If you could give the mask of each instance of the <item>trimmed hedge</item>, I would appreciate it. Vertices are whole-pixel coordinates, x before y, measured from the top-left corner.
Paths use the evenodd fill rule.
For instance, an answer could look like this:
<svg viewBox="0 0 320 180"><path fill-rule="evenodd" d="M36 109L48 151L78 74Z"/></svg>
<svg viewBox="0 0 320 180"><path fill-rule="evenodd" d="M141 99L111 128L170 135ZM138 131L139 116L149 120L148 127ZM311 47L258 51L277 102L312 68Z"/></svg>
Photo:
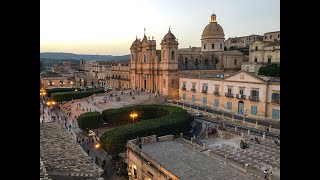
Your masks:
<svg viewBox="0 0 320 180"><path fill-rule="evenodd" d="M47 94L48 98L49 96L50 98L52 93L61 92L66 92L75 91L76 88L55 88L53 89L46 89Z"/></svg>
<svg viewBox="0 0 320 180"><path fill-rule="evenodd" d="M90 112L82 114L81 114L77 119L79 127L80 128L83 130L87 129L85 128L91 129L95 129L101 127L103 123L102 114L98 112Z"/></svg>
<svg viewBox="0 0 320 180"><path fill-rule="evenodd" d="M158 106L154 105L136 105L138 106L129 107L125 108L111 109L104 110L102 113L103 117L103 120L109 124L107 125L122 124L123 124L133 120L130 116L131 113L134 112L138 114L138 118L137 116L134 120L135 123L139 120L148 119L159 118L167 115L165 110L161 110L163 109Z"/></svg>
<svg viewBox="0 0 320 180"><path fill-rule="evenodd" d="M104 89L102 88L94 88L92 89L87 89L87 91L82 91L64 92L60 92L52 93L51 95L52 99L56 101L57 102L69 101L71 100L84 98L90 96L95 93L104 93Z"/></svg>
<svg viewBox="0 0 320 180"><path fill-rule="evenodd" d="M126 150L125 146L128 140L146 136L155 135L161 136L171 134L186 133L190 129L190 125L193 119L193 117L185 110L179 107L160 105L157 106L153 105L140 105L132 107L118 109L119 113L130 112L126 109L135 110L133 109L138 108L134 111L138 112L140 108L146 111L146 112L142 112L154 118L150 119L140 119L140 122L126 125L121 127L116 128L110 131L105 132L100 138L103 149L110 155L114 156ZM122 115L116 115L113 110L108 113L104 112L104 115L108 114L110 116L114 113L114 116L122 118ZM114 121L114 117L108 117L108 119L112 122ZM158 117L151 115L153 112L156 116L158 112L161 117ZM152 112L148 112L148 111L152 109L154 110ZM128 113L124 115L128 118Z"/></svg>

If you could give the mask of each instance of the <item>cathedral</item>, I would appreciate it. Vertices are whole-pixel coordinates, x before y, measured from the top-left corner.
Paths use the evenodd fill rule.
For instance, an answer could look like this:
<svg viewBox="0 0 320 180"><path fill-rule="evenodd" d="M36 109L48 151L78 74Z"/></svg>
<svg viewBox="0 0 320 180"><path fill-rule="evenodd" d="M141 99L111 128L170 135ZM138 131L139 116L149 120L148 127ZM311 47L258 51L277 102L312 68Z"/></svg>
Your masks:
<svg viewBox="0 0 320 180"><path fill-rule="evenodd" d="M243 59L243 54L238 51L224 51L224 45L225 37L223 29L217 22L216 15L212 14L209 24L204 29L201 38L201 47L193 47L178 49L179 42L169 28L168 33L163 38L160 44L161 46L161 50L156 50L156 41L153 39L147 38L145 34L142 40L136 37L130 48L131 53L130 68L130 83L131 88L172 97L176 97L178 95L179 81L178 73L182 71L185 73L191 73L195 70L200 71L211 71L213 72L219 70L240 70Z"/></svg>

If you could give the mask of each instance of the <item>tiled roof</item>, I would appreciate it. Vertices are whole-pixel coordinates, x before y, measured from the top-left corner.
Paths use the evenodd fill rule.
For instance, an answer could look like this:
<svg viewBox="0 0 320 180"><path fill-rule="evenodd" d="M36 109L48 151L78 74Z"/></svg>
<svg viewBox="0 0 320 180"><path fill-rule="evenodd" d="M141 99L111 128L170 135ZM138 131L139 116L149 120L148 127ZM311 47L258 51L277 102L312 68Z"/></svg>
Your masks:
<svg viewBox="0 0 320 180"><path fill-rule="evenodd" d="M53 122L51 123L40 123L40 157L46 169L47 174L50 176L54 175L67 176L76 176L80 174L86 175L90 177L95 178L99 177L104 171L91 161L87 154L83 150L80 146L62 126L59 123Z"/></svg>

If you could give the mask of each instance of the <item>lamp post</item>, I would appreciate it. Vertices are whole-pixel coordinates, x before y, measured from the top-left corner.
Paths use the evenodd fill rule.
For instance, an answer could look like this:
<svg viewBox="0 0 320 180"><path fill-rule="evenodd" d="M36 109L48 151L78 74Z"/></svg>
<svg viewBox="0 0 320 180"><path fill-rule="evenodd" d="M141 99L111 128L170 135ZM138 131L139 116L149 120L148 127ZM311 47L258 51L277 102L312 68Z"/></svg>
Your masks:
<svg viewBox="0 0 320 180"><path fill-rule="evenodd" d="M135 113L131 113L130 116L131 117L133 118L133 122L134 122L134 118L138 116L137 113L133 112Z"/></svg>

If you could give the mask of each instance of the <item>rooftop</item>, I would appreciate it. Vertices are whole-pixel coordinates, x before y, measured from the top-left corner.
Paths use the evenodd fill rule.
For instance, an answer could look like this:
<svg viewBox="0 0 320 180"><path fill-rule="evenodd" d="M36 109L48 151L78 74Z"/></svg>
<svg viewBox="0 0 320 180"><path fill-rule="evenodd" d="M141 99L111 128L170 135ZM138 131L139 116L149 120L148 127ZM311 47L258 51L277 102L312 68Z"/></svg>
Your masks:
<svg viewBox="0 0 320 180"><path fill-rule="evenodd" d="M168 170L181 178L181 180L241 180L245 180L256 179L256 177L244 173L231 167L226 165L221 162L206 155L198 151L193 150L184 143L177 140L173 140L171 141L162 141L154 143L147 143L143 144L141 151L148 154L152 158L163 166Z"/></svg>
<svg viewBox="0 0 320 180"><path fill-rule="evenodd" d="M73 176L86 175L90 177L99 177L104 171L91 161L87 154L83 150L80 146L71 136L60 124L56 122L50 123L40 123L40 157L49 176Z"/></svg>

